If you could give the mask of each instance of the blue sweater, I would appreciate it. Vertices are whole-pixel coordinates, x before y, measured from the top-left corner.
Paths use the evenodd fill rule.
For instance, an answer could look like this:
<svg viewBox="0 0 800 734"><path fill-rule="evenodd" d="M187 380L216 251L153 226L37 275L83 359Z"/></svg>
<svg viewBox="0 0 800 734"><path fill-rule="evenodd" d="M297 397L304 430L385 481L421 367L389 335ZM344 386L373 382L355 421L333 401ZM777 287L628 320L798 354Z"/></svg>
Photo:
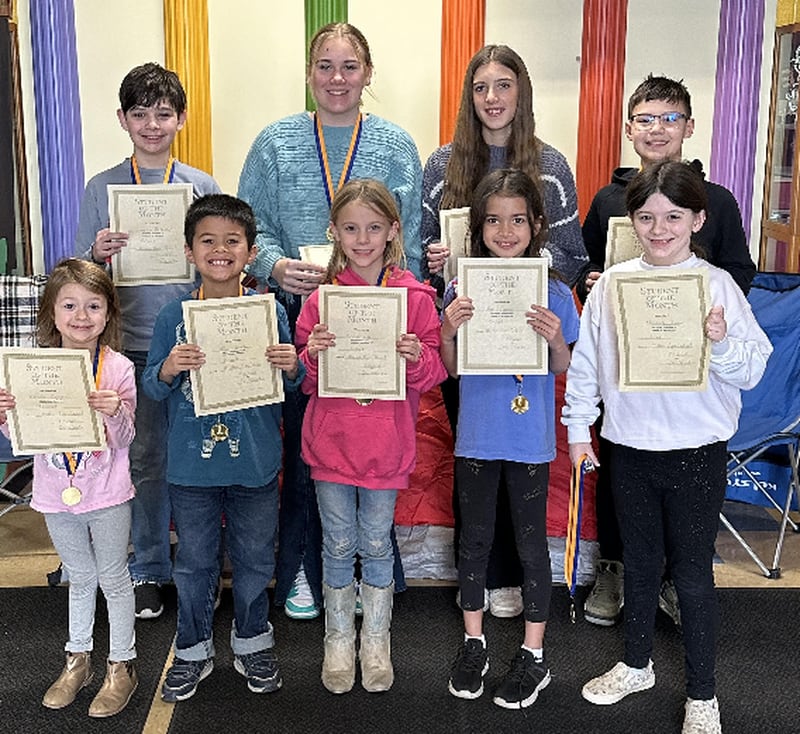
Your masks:
<svg viewBox="0 0 800 734"><path fill-rule="evenodd" d="M247 270L261 282L268 282L276 261L285 257L299 259L299 246L325 244L329 217L329 210L315 142L313 122L308 113L299 113L270 124L255 139L245 161L239 182L238 196L248 202L254 210L258 224L258 257ZM420 233L422 171L417 148L408 133L392 123L371 114L364 118L360 141L352 168L351 179L373 178L383 182L394 195L400 210L408 269L419 279L421 250ZM324 135L334 187L339 179L352 133L352 127L324 127ZM269 281L272 287L278 286L275 281Z"/></svg>
<svg viewBox="0 0 800 734"><path fill-rule="evenodd" d="M157 378L161 367L175 345L186 341L181 303L193 297L187 293L164 306L159 313L155 325L147 364L142 381L143 390L154 400L167 400L168 423L167 478L170 483L185 486L232 486L260 487L269 483L277 476L282 460L282 444L280 430L282 407L280 403L224 413L220 418L229 429L231 441L209 442L211 426L217 422L217 416L195 416L189 372L183 372L168 385ZM288 320L285 309L276 303L280 338L281 343L291 343ZM284 389L295 391L304 378L305 370L301 363L297 379L290 381L284 376ZM204 449L212 451L211 455L204 459Z"/></svg>

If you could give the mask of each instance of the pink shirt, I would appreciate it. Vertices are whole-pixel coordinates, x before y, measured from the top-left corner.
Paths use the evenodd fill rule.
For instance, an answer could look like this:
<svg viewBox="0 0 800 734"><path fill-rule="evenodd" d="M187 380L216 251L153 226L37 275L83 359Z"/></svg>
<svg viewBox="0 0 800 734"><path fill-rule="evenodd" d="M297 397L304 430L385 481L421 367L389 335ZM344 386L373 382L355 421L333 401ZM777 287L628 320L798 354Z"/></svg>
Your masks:
<svg viewBox="0 0 800 734"><path fill-rule="evenodd" d="M62 491L70 484L63 453L49 454L39 454L34 457L33 489L31 506L38 511L45 513L67 512L77 514L110 507L123 503L132 498L135 492L130 476L129 457L129 448L134 436L134 419L136 404L136 392L134 366L127 358L105 346L100 389L116 390L123 402L116 417L102 416L106 432L107 450L85 453L73 477L73 484L82 494L80 503L70 506L65 505L61 499ZM1 428L7 436L9 428L5 424Z"/></svg>

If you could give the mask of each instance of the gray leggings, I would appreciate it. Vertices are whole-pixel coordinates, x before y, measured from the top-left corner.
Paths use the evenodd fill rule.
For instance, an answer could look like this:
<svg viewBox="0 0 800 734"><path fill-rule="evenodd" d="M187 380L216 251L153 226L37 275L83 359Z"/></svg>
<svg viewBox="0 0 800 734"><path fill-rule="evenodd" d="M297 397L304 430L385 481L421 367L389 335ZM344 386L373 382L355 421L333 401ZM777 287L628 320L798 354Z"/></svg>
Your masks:
<svg viewBox="0 0 800 734"><path fill-rule="evenodd" d="M127 565L128 545L131 521L130 501L119 505L80 514L62 513L45 513L45 519L51 539L69 576L69 639L64 649L69 652L84 652L93 650L93 632L98 582L106 599L110 630L109 659L115 661L127 661L135 658L135 606L133 589Z"/></svg>

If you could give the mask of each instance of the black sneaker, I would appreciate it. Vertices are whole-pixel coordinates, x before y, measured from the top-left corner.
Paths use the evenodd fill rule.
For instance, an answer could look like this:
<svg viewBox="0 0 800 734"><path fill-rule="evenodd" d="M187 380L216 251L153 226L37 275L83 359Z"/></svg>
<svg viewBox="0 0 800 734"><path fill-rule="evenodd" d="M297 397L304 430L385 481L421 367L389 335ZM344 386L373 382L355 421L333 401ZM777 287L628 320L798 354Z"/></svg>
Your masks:
<svg viewBox="0 0 800 734"><path fill-rule="evenodd" d="M249 690L255 693L265 693L277 691L282 685L282 679L275 652L272 647L252 653L235 656L234 665L235 670L246 677Z"/></svg>
<svg viewBox="0 0 800 734"><path fill-rule="evenodd" d="M167 702L173 702L186 700L195 694L199 682L206 678L213 670L213 658L196 661L185 660L175 657L166 675L161 692L162 699Z"/></svg>
<svg viewBox="0 0 800 734"><path fill-rule="evenodd" d="M448 686L450 693L459 698L472 699L480 697L483 692L483 679L489 668L488 653L486 647L480 639L471 638L465 640L454 665Z"/></svg>
<svg viewBox="0 0 800 734"><path fill-rule="evenodd" d="M163 611L163 604L161 594L160 586L157 582L138 581L134 583L135 609L135 617L138 619L154 619L160 616Z"/></svg>
<svg viewBox="0 0 800 734"><path fill-rule="evenodd" d="M502 707L511 709L524 708L533 704L536 700L540 691L548 685L551 679L550 673L544 660L538 662L528 650L520 649L513 658L508 672L496 690L493 702Z"/></svg>

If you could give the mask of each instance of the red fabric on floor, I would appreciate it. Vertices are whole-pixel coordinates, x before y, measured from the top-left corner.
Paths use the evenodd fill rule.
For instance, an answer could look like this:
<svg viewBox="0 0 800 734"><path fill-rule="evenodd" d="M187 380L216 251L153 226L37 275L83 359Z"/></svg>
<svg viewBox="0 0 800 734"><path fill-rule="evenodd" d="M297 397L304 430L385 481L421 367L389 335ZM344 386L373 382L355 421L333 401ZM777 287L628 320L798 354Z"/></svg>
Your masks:
<svg viewBox="0 0 800 734"><path fill-rule="evenodd" d="M432 525L453 526L452 500L453 472L453 442L449 423L438 386L422 396L417 427L417 465L411 477L409 489L399 491L395 519L399 525ZM565 375L556 376L556 411L557 457L551 464L547 514L547 535L553 537L565 537L569 503L570 469L566 432L559 419L564 401ZM595 475L589 474L585 480L581 535L583 539L596 540L596 518L594 506Z"/></svg>

